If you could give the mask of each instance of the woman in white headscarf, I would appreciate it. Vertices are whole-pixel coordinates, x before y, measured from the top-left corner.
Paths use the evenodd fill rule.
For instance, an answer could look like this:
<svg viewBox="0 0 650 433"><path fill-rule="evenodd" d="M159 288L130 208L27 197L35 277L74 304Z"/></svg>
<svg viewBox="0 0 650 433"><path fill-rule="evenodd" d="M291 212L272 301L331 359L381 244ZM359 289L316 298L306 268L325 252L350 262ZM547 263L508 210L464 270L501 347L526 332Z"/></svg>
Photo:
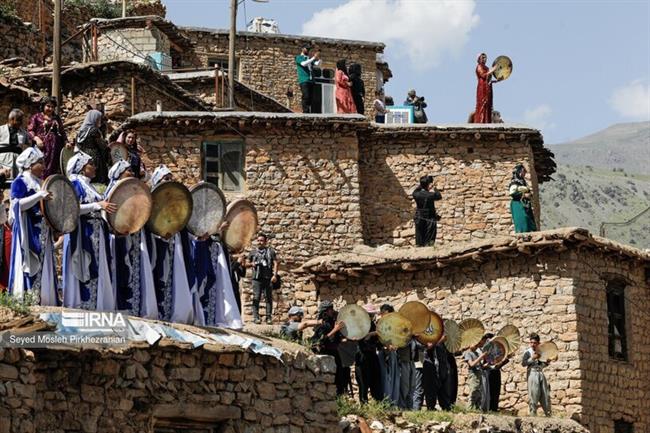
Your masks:
<svg viewBox="0 0 650 433"><path fill-rule="evenodd" d="M12 183L11 188L11 199L10 218L13 222L12 250L8 285L10 293L18 299L25 299L26 292L31 294L30 303L38 305L58 305L57 284L53 248L52 234L48 225L44 223L39 204L41 200L49 198L49 194L41 189L41 178L45 172L44 156L42 152L33 146L23 151L15 161L20 173Z"/></svg>
<svg viewBox="0 0 650 433"><path fill-rule="evenodd" d="M152 262L158 307L159 319L167 321L203 325L203 315L194 276L190 241L188 233L185 229L168 239L164 239L150 233L147 240ZM152 189L163 182L173 180L173 175L166 165L160 165L154 172L152 176Z"/></svg>
<svg viewBox="0 0 650 433"><path fill-rule="evenodd" d="M116 301L117 309L131 315L154 319L158 319L158 314L155 289L151 264L144 231L141 230L133 234L124 236L109 235L112 259L112 278L116 291ZM131 163L122 159L112 166L108 174L110 182L105 194L105 200L120 180L134 176Z"/></svg>
<svg viewBox="0 0 650 433"><path fill-rule="evenodd" d="M64 306L68 307L102 311L115 311L115 293L111 280L109 243L107 226L100 214L101 210L111 213L115 212L116 206L104 200L91 183L96 173L96 168L92 157L84 152L77 152L68 162L66 169L67 174L72 183L80 203L80 215L78 227L71 234L66 234L64 239L63 278Z"/></svg>

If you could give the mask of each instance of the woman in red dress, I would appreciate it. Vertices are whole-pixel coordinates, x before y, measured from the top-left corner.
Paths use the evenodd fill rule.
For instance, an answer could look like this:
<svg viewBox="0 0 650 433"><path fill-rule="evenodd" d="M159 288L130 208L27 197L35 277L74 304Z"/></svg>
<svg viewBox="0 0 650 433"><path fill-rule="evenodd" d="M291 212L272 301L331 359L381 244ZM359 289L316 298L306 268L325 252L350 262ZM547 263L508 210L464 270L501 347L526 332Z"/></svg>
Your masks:
<svg viewBox="0 0 650 433"><path fill-rule="evenodd" d="M41 111L33 115L30 120L28 128L28 132L38 147L44 154L45 171L44 178L61 172L60 167L60 154L62 149L66 146L67 138L61 118L55 114L55 110L57 103L55 98L44 97L41 103Z"/></svg>
<svg viewBox="0 0 650 433"><path fill-rule="evenodd" d="M476 107L473 119L474 123L492 123L493 96L492 93L492 75L496 68L490 68L486 67L487 57L486 53L481 53L477 59L478 64L476 68L476 75L478 80L477 89L477 96Z"/></svg>
<svg viewBox="0 0 650 433"><path fill-rule="evenodd" d="M336 88L335 95L337 107L337 113L357 113L356 107L353 98L351 89L352 85L347 73L346 61L343 59L337 62L337 69L335 75L335 84Z"/></svg>

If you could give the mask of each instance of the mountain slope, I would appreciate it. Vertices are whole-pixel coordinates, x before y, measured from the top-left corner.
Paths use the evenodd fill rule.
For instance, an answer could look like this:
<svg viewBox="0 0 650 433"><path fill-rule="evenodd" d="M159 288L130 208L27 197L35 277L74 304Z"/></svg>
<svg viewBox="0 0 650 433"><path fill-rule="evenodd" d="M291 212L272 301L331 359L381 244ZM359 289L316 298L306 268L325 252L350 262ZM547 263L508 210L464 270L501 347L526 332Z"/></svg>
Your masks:
<svg viewBox="0 0 650 433"><path fill-rule="evenodd" d="M559 171L553 176L555 180L541 185L540 196L542 215L542 228L547 229L570 226L579 226L587 228L593 233L598 234L602 222L626 222L650 206L650 122L639 122L614 125L602 131L568 143L549 146L555 153ZM650 210L628 225L605 225L605 236L641 248L650 248Z"/></svg>

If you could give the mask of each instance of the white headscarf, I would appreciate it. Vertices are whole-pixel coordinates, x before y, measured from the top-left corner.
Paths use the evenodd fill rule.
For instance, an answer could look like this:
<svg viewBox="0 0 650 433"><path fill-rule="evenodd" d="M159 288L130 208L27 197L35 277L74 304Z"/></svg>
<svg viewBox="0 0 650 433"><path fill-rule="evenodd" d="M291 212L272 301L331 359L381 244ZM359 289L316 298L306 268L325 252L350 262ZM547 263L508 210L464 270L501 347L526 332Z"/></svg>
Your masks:
<svg viewBox="0 0 650 433"><path fill-rule="evenodd" d="M92 157L89 155L79 150L68 162L66 168L66 172L69 177L80 174L82 170L85 165L92 161Z"/></svg>
<svg viewBox="0 0 650 433"><path fill-rule="evenodd" d="M120 160L112 166L108 173L108 176L110 181L105 193L106 196L109 193L118 181L121 175L125 172L131 168L130 163L124 160Z"/></svg>
<svg viewBox="0 0 650 433"><path fill-rule="evenodd" d="M172 173L166 165L162 164L157 167L153 173L151 183L152 181L152 187L154 187L160 183L166 175L171 174L173 174Z"/></svg>
<svg viewBox="0 0 650 433"><path fill-rule="evenodd" d="M21 172L28 169L39 160L44 158L43 154L38 148L34 147L29 147L22 152L16 159L16 164L20 171Z"/></svg>

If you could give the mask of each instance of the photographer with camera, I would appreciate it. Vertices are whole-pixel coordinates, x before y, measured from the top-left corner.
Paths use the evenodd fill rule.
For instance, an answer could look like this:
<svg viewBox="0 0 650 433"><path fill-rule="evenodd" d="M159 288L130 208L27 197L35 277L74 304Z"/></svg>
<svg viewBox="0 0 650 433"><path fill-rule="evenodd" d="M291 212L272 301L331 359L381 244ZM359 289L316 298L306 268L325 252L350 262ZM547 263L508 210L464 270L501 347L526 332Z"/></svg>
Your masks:
<svg viewBox="0 0 650 433"><path fill-rule="evenodd" d="M404 103L405 106L414 106L414 123L427 123L428 119L424 110L427 106L426 102L424 102L424 97L417 96L415 89L411 89L408 93L407 98Z"/></svg>
<svg viewBox="0 0 650 433"><path fill-rule="evenodd" d="M253 308L254 324L260 324L259 306L263 294L266 301L266 324L272 324L272 305L273 301L272 292L279 285L278 264L276 251L267 245L268 240L266 234L260 233L257 238L258 249L250 252L246 266L253 268L252 284L253 296Z"/></svg>
<svg viewBox="0 0 650 433"><path fill-rule="evenodd" d="M441 218L437 213L435 207L435 201L442 199L441 193L433 186L433 176L421 176L418 184L412 195L416 203L416 210L414 219L416 242L416 246L433 246L437 233L437 223Z"/></svg>

